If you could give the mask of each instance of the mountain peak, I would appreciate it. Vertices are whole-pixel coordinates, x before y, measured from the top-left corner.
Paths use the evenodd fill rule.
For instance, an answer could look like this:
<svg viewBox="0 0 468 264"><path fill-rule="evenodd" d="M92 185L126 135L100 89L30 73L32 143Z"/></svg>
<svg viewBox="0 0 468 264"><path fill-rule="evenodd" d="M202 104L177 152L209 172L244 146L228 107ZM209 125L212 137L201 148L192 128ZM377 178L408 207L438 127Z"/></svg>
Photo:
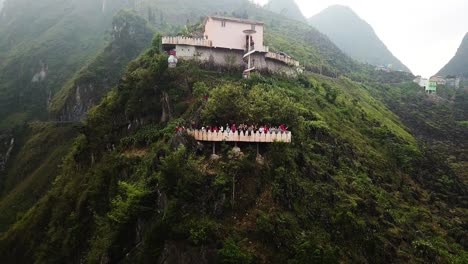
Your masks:
<svg viewBox="0 0 468 264"><path fill-rule="evenodd" d="M336 4L337 5L332 5L328 7L324 10L321 12L324 12L328 10L335 11L344 11L349 12L355 14L354 10L352 10L349 6Z"/></svg>
<svg viewBox="0 0 468 264"><path fill-rule="evenodd" d="M265 8L273 12L281 14L289 18L300 21L305 22L306 20L303 14L298 6L294 0L269 0L269 1L265 6Z"/></svg>
<svg viewBox="0 0 468 264"><path fill-rule="evenodd" d="M467 78L468 78L468 32L467 32L460 45L454 57L439 71L437 75L462 75Z"/></svg>
<svg viewBox="0 0 468 264"><path fill-rule="evenodd" d="M356 60L378 66L381 65L392 65L394 69L401 70L409 72L410 70L393 55L386 46L379 38L370 24L364 20L353 10L350 7L341 5L334 5L327 8L318 14L309 19L309 23L325 34L341 49L350 56Z"/></svg>

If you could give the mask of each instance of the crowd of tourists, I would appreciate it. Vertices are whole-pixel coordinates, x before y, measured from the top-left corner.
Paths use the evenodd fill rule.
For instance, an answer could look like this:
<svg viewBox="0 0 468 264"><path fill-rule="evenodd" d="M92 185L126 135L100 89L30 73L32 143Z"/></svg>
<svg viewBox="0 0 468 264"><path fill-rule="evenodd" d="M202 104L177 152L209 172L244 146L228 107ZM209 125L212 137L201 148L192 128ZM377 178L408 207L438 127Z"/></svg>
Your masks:
<svg viewBox="0 0 468 264"><path fill-rule="evenodd" d="M283 124L278 126L258 125L252 125L243 124L237 125L235 123L231 124L227 124L224 126L216 126L218 125L210 126L202 126L200 127L194 124L190 127L194 130L199 130L203 132L222 133L237 133L240 135L242 131L244 135L250 136L255 133L264 134L268 134L289 133L288 127ZM186 127L182 126L176 128L176 133L182 133L186 131Z"/></svg>

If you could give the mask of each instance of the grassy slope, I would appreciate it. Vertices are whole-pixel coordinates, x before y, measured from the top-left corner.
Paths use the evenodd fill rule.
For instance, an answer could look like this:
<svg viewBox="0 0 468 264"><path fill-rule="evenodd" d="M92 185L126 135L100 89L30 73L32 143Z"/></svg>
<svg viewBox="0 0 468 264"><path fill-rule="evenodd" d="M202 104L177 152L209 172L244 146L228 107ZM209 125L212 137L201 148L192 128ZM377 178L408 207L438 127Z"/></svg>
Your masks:
<svg viewBox="0 0 468 264"><path fill-rule="evenodd" d="M53 189L0 239L0 253L6 260L47 262L76 261L85 258L89 263L103 260L139 262L160 257L162 253L175 262L180 262L179 254L197 261L204 254L209 260L231 263L247 263L254 262L283 263L288 260L295 263L326 262L372 262L463 261L467 257L459 243L464 232L460 220L467 208L460 201L465 185L457 181L450 169L434 172L430 181L444 177L453 182L447 189L427 188L417 181L419 170L426 168L427 156L395 115L368 93L372 87L354 83L344 78L340 79L312 76L289 80L279 78L255 77L245 82L231 75L207 71L190 64L182 64L175 70L165 71L166 59L149 52L138 61L131 64L118 89L113 92L90 114L84 133L76 142ZM256 163L254 148L241 144L245 157L237 159L229 158L229 146L221 146L222 159L215 163L208 159L209 150L196 157L196 147L189 138L173 137L173 126L199 118L207 122L246 119L268 122L286 122L293 129L294 141L292 145L276 144L261 147L266 165ZM167 125L157 125L162 111L161 98L165 93L169 94L171 107L183 103L174 113L176 120ZM210 92L208 103L204 105L195 94L205 86ZM236 186L234 205L230 202L233 180ZM174 149L181 142L185 147ZM32 234L26 241L25 234ZM437 159L431 165L438 166Z"/></svg>

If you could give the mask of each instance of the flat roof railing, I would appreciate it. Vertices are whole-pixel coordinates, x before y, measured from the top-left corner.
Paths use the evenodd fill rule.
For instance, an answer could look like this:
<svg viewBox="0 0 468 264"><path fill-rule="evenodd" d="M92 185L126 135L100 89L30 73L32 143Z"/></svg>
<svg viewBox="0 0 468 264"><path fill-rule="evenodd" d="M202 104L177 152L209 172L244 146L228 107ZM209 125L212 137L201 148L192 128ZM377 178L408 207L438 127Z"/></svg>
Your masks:
<svg viewBox="0 0 468 264"><path fill-rule="evenodd" d="M187 133L192 136L198 141L217 142L240 142L263 143L267 143L280 142L291 143L292 137L292 133L289 131L286 132L260 133L259 132L253 133L249 136L247 132L238 131L234 133L232 132L215 132L196 130L187 130Z"/></svg>
<svg viewBox="0 0 468 264"><path fill-rule="evenodd" d="M212 47L212 42L213 41L202 38L194 38L177 36L175 37L162 37L162 44L165 45L169 44L172 45L186 45L195 46Z"/></svg>

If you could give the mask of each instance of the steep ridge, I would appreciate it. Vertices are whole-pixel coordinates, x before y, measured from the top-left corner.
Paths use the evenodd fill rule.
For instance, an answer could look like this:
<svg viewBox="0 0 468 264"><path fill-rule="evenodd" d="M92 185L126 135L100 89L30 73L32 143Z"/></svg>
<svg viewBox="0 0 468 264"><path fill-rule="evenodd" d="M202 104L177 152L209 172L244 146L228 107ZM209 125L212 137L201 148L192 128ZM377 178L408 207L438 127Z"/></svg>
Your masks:
<svg viewBox="0 0 468 264"><path fill-rule="evenodd" d="M59 92L53 99L49 108L49 111L54 118L60 121L79 121L84 118L89 109L98 104L101 99L117 82L127 64L138 56L145 48L149 46L154 33L148 26L146 21L136 14L126 11L121 11L113 20L111 33L112 41L90 64L83 69L69 82Z"/></svg>
<svg viewBox="0 0 468 264"><path fill-rule="evenodd" d="M468 33L467 33L464 38L454 57L436 74L439 75L446 76L448 75L463 76L468 79Z"/></svg>
<svg viewBox="0 0 468 264"><path fill-rule="evenodd" d="M13 151L12 151L8 165L5 170L0 172L0 210L2 213L0 216L0 232L3 232L21 216L31 208L43 195L49 191L53 181L60 170L60 166L63 162L63 158L68 152L70 147L79 131L78 127L68 124L41 123L32 123L25 127L20 131L16 131Z"/></svg>
<svg viewBox="0 0 468 264"><path fill-rule="evenodd" d="M271 11L282 15L291 19L297 20L302 22L306 22L306 20L300 9L294 0L270 0L265 6L265 8Z"/></svg>
<svg viewBox="0 0 468 264"><path fill-rule="evenodd" d="M7 262L122 262L139 263L164 260L173 263L251 263L372 262L429 262L446 261L463 262L467 256L463 243L466 233L459 219L466 215L466 205L463 200L467 188L450 167L443 167L443 161L430 158L395 115L368 93L374 87L352 82L346 78L333 79L317 75L302 76L287 79L277 76L254 76L247 80L240 79L237 73L210 71L192 62L179 64L175 69L167 69L167 56L160 55L156 45L135 61L131 63L118 86L89 115L82 133L75 142L52 189L37 205L0 237L0 256ZM175 126L191 124L195 120L201 124L222 123L237 120L275 124L285 122L291 129L294 140L292 144L261 145L259 159L253 146L239 145L243 154L235 154L229 144L223 144L217 160L210 159L211 146L198 145L189 136L174 134ZM169 123L161 123L161 114L167 103L162 97L167 97L173 118ZM432 170L430 179L424 176L434 166L440 170ZM436 183L444 178L443 189Z"/></svg>
<svg viewBox="0 0 468 264"><path fill-rule="evenodd" d="M83 66L103 48L106 42L103 37L103 33L110 25L113 14L123 6L125 1L112 1L104 11L102 7L102 0L72 0L58 1L48 0L40 1L18 0L7 0L4 4L0 18L0 78L0 128L9 128L29 120L39 118L45 120L47 116L47 106L52 97L73 74Z"/></svg>
<svg viewBox="0 0 468 264"><path fill-rule="evenodd" d="M352 10L349 7L336 5L327 8L318 14L309 19L309 23L325 34L342 50L347 54L358 61L378 66L392 64L394 69L409 72L411 71L404 65L393 55L379 38L369 24L363 20Z"/></svg>

